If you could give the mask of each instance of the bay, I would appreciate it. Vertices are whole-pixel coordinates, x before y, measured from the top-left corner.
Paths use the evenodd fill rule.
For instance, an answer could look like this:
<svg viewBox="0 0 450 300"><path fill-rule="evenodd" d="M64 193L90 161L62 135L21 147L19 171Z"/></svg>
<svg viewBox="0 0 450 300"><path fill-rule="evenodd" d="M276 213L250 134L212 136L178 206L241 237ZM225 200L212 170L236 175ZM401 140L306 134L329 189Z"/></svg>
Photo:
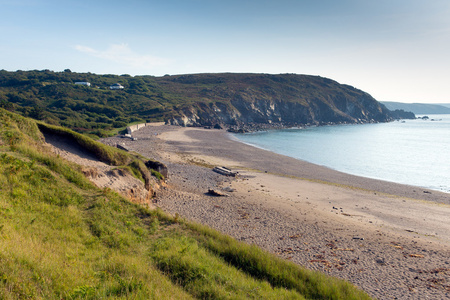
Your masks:
<svg viewBox="0 0 450 300"><path fill-rule="evenodd" d="M450 193L450 115L429 115L429 120L421 119L398 121L385 123L350 125L338 125L276 130L243 134L235 134L236 138L245 143L274 152L351 174L432 189Z"/></svg>

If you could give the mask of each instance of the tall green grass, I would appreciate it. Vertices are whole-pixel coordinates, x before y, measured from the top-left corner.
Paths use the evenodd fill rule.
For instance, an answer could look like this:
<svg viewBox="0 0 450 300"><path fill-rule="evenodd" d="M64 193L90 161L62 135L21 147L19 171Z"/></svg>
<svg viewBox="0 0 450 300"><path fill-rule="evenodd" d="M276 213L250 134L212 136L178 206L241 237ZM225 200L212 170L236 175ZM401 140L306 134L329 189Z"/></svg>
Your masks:
<svg viewBox="0 0 450 300"><path fill-rule="evenodd" d="M275 256L254 245L249 245L238 241L228 236L223 235L216 231L206 226L195 223L186 222L185 225L196 233L196 239L201 245L231 265L241 270L254 278L268 282L274 287L291 289L296 291L308 299L370 299L370 297L360 290L355 289L353 285L345 281L317 272L298 267L298 265Z"/></svg>
<svg viewBox="0 0 450 300"><path fill-rule="evenodd" d="M42 145L42 135L34 121L0 110L0 299L248 299L368 299L367 295L345 282L302 269L275 257L257 248L240 243L206 227L185 222L169 216L160 210L151 211L131 203L112 190L97 188L88 182L77 167L47 152Z"/></svg>
<svg viewBox="0 0 450 300"><path fill-rule="evenodd" d="M150 252L150 256L154 258L156 265L174 281L196 297L202 299L305 299L301 294L292 289L287 289L283 287L273 287L269 282L255 278L243 271L225 262L218 256L214 255L194 239L183 234L175 234L160 239L156 242Z"/></svg>
<svg viewBox="0 0 450 300"><path fill-rule="evenodd" d="M124 299L129 298L184 299L190 296L176 286L154 266L147 253L159 222L152 214L130 203L112 191L86 191L68 183L65 178L36 163L28 162L7 154L1 154L0 159L0 212L0 299L94 299L111 298Z"/></svg>

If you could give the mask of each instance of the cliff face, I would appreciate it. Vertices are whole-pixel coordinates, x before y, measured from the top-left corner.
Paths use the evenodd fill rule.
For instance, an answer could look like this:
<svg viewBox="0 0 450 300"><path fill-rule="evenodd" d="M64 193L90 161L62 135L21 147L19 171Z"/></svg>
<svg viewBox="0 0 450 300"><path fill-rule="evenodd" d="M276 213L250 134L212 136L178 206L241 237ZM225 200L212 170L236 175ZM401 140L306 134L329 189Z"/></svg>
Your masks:
<svg viewBox="0 0 450 300"><path fill-rule="evenodd" d="M329 79L313 76L288 74L280 75L252 74L198 74L194 75L171 76L167 78L165 84L173 90L177 90L181 93L187 93L192 97L202 98L203 101L187 104L174 109L175 113L167 119L167 123L176 125L189 126L209 126L217 124L233 125L254 124L270 124L276 126L333 124L342 123L353 123L384 122L392 119L391 112L368 94L362 91L347 85L343 85ZM198 90L193 87L204 87Z"/></svg>

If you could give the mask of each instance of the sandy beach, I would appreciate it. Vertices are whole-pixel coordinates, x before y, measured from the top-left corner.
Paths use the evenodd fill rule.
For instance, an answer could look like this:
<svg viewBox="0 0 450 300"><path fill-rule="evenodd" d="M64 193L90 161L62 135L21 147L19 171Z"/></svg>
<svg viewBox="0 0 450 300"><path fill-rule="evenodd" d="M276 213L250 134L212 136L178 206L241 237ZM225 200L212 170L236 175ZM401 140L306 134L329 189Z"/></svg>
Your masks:
<svg viewBox="0 0 450 300"><path fill-rule="evenodd" d="M212 227L235 238L258 246L310 269L318 270L334 276L348 280L378 299L450 299L450 195L417 187L403 185L350 175L253 147L237 141L224 131L159 125L147 126L133 133L136 141L116 137L102 140L111 146L119 143L147 157L159 160L168 166L169 174L166 187L158 191L155 204L168 212ZM223 176L212 171L212 166L224 166L240 173L236 178ZM223 192L227 196L217 197L206 194L210 188Z"/></svg>

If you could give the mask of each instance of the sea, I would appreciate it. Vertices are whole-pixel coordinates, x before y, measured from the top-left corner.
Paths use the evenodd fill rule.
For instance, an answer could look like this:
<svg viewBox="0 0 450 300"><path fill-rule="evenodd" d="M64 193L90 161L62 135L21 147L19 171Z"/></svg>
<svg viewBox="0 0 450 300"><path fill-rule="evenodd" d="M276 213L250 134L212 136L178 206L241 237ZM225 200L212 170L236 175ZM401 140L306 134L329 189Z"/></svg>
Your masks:
<svg viewBox="0 0 450 300"><path fill-rule="evenodd" d="M288 156L347 173L360 176L416 186L450 193L450 114L445 115L430 115L426 118L422 115L417 115L418 119L396 121L385 123L323 126L277 130L272 130L234 135L239 141L280 154Z"/></svg>

